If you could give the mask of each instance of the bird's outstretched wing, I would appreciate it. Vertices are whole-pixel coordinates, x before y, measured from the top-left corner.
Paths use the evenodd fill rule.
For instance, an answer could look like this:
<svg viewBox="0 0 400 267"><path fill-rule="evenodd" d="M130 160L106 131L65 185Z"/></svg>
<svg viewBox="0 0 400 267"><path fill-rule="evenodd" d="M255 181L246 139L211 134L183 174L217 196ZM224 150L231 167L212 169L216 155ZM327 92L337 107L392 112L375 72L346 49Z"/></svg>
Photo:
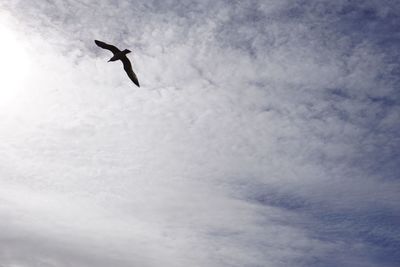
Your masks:
<svg viewBox="0 0 400 267"><path fill-rule="evenodd" d="M110 50L113 54L119 53L121 52L118 48L114 46L103 42L98 40L95 40L96 45L104 49Z"/></svg>
<svg viewBox="0 0 400 267"><path fill-rule="evenodd" d="M126 56L121 59L121 60L123 63L123 65L124 69L131 80L139 87L140 87L139 82L136 75L133 70L132 67L131 63L127 57Z"/></svg>

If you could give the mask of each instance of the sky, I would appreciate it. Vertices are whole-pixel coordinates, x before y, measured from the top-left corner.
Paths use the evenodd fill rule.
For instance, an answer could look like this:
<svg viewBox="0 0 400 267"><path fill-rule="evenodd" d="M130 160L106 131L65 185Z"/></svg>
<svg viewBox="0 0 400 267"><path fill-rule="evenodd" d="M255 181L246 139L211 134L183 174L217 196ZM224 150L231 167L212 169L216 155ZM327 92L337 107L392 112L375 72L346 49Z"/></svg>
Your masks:
<svg viewBox="0 0 400 267"><path fill-rule="evenodd" d="M302 267L396 267L400 261L400 51L400 3L396 0L312 0L252 0L248 1L224 0L157 0L139 1L117 0L50 0L44 1L0 0L0 266L5 267L75 267L102 266L179 267ZM106 63L113 54L94 45L96 39L133 51L128 55L142 87L137 88L126 75L120 62Z"/></svg>

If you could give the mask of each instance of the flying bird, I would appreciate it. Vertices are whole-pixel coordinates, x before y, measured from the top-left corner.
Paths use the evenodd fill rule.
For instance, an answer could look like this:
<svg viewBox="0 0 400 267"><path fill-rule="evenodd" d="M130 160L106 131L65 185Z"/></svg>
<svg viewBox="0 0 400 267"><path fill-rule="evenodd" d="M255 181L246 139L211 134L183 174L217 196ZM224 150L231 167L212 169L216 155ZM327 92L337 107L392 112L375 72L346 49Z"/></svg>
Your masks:
<svg viewBox="0 0 400 267"><path fill-rule="evenodd" d="M101 41L95 40L96 45L104 49L110 50L113 54L113 57L107 62L121 60L123 64L124 69L130 79L139 87L140 87L137 77L132 68L131 62L130 61L126 55L131 52L130 50L126 49L122 51L115 46L105 43Z"/></svg>

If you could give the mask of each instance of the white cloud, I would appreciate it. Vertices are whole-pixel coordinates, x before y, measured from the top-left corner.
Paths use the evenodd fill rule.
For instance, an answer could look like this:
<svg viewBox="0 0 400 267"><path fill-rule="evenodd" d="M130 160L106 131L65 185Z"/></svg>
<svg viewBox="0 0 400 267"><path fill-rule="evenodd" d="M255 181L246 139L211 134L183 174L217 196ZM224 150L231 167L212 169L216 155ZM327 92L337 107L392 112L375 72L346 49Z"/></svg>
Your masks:
<svg viewBox="0 0 400 267"><path fill-rule="evenodd" d="M152 1L134 4L128 1L69 1L48 3L9 1L1 4L13 17L14 31L25 44L35 66L13 109L1 114L0 130L0 183L0 260L4 266L133 266L392 266L395 258L391 252L398 242L398 229L392 226L397 211L399 185L396 179L398 138L396 120L398 116L398 81L393 73L399 66L388 60L395 53L354 29L346 31L344 28L364 19L359 13L373 11L383 20L391 17L391 11L372 2L354 7L342 1L329 5L324 1L307 6L277 1L250 4L221 1L196 2ZM96 47L92 39L99 39L133 49L133 64L142 86L139 90L131 84L119 63L106 63L110 54ZM379 260L379 255L389 255L387 261ZM380 242L392 244L385 248Z"/></svg>

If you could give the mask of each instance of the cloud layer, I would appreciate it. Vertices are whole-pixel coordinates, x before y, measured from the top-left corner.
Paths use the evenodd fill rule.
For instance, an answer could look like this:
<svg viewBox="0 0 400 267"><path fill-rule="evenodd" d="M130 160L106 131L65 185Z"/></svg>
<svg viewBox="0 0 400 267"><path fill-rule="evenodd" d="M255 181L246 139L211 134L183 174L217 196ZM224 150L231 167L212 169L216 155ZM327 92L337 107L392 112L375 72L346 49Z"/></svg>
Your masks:
<svg viewBox="0 0 400 267"><path fill-rule="evenodd" d="M19 89L12 105L0 109L0 261L3 266L246 266L395 266L400 261L399 200L399 118L399 45L400 5L394 1L250 1L69 1L45 2L4 1L0 6L7 22L28 54L32 66L25 85ZM96 47L92 39L98 39L132 49L133 65L142 86L139 90L131 84L119 63L106 63L110 54Z"/></svg>

